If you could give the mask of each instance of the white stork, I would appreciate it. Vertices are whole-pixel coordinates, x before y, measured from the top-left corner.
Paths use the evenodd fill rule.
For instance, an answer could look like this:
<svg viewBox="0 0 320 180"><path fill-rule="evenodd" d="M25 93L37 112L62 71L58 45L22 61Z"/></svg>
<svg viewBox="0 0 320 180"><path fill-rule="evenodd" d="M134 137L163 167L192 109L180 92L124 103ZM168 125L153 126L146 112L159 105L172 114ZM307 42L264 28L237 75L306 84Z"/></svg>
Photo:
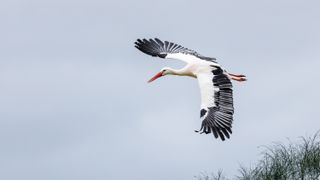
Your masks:
<svg viewBox="0 0 320 180"><path fill-rule="evenodd" d="M200 87L201 99L201 104L200 117L202 121L200 130L195 132L205 133L207 134L212 132L215 138L220 137L224 142L225 137L230 138L232 124L234 111L233 103L232 86L231 80L242 81L247 81L244 75L233 74L229 73L218 64L215 58L202 56L195 51L185 48L180 45L171 42L165 41L164 42L156 38L154 39L138 39L135 43L135 47L146 54L157 57L168 59L175 59L183 61L188 64L181 69L174 69L167 67L164 68L147 82L151 82L162 76L169 75L189 76L197 79Z"/></svg>

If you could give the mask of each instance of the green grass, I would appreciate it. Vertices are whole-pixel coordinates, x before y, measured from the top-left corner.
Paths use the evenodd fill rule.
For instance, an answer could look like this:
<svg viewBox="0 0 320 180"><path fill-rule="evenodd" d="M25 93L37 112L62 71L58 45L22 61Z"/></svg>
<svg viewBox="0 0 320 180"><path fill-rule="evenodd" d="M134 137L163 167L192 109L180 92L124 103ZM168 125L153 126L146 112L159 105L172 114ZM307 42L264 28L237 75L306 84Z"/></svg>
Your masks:
<svg viewBox="0 0 320 180"><path fill-rule="evenodd" d="M283 143L275 143L269 146L263 146L264 150L262 152L262 158L256 163L254 167L249 168L245 167L240 167L239 172L240 174L231 179L244 180L320 180L320 132L311 137L301 137L298 142L294 143L290 141L287 145ZM210 174L206 173L202 173L194 178L200 180L231 180L222 173L222 170L220 170L216 173Z"/></svg>

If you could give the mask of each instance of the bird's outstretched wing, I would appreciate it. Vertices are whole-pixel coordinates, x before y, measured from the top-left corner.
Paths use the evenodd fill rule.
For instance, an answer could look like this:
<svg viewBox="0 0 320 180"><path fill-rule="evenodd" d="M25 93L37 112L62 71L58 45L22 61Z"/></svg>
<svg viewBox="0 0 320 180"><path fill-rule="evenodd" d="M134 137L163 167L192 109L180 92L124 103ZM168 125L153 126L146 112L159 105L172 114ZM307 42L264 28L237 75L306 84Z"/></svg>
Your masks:
<svg viewBox="0 0 320 180"><path fill-rule="evenodd" d="M212 132L215 138L220 137L224 142L225 138L230 138L233 117L234 110L233 105L232 84L229 78L220 67L214 67L210 73L204 73L198 74L197 78L199 83L201 95L201 107L200 116L202 120L201 128L198 132L205 133L207 134Z"/></svg>
<svg viewBox="0 0 320 180"><path fill-rule="evenodd" d="M187 63L196 61L203 60L214 62L215 62L216 59L211 57L206 57L201 55L195 51L181 46L181 45L176 44L171 42L165 41L164 42L156 38L154 39L148 39L150 40L144 39L138 39L135 43L135 47L141 51L149 55L162 58L173 59L181 60L187 62Z"/></svg>

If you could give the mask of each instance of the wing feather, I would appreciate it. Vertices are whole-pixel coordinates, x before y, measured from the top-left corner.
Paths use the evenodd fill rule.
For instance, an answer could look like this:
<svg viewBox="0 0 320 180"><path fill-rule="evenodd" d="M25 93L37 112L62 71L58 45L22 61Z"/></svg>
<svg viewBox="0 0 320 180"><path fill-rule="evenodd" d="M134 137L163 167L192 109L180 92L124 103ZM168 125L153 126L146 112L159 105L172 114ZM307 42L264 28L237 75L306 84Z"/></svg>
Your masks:
<svg viewBox="0 0 320 180"><path fill-rule="evenodd" d="M232 134L231 127L232 129L233 116L234 110L233 106L232 87L231 81L228 77L220 67L213 67L213 70L209 73L198 74L198 79L200 87L201 97L201 108L200 114L202 121L201 127L199 131L207 134L212 132L215 138L220 138L224 141L226 138L230 138L230 134Z"/></svg>
<svg viewBox="0 0 320 180"><path fill-rule="evenodd" d="M196 51L185 48L180 45L173 43L174 42L164 41L164 42L157 38L153 39L148 39L150 40L144 39L138 39L135 43L135 47L141 51L149 55L156 57L164 58L168 58L180 60L187 62L187 63L193 61L199 61L203 60L212 62L216 62L216 59L211 57L206 57L196 52Z"/></svg>

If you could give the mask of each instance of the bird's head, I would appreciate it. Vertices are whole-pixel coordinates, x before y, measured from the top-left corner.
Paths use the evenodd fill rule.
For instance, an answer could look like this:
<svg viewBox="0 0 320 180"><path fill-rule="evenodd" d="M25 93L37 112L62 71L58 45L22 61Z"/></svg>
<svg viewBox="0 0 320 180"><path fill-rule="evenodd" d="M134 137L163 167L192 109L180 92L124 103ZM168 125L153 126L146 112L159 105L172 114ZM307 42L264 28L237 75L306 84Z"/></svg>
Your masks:
<svg viewBox="0 0 320 180"><path fill-rule="evenodd" d="M148 83L149 83L161 77L166 75L173 74L173 72L172 68L166 67L164 68L162 68L159 73L158 73L149 80Z"/></svg>

